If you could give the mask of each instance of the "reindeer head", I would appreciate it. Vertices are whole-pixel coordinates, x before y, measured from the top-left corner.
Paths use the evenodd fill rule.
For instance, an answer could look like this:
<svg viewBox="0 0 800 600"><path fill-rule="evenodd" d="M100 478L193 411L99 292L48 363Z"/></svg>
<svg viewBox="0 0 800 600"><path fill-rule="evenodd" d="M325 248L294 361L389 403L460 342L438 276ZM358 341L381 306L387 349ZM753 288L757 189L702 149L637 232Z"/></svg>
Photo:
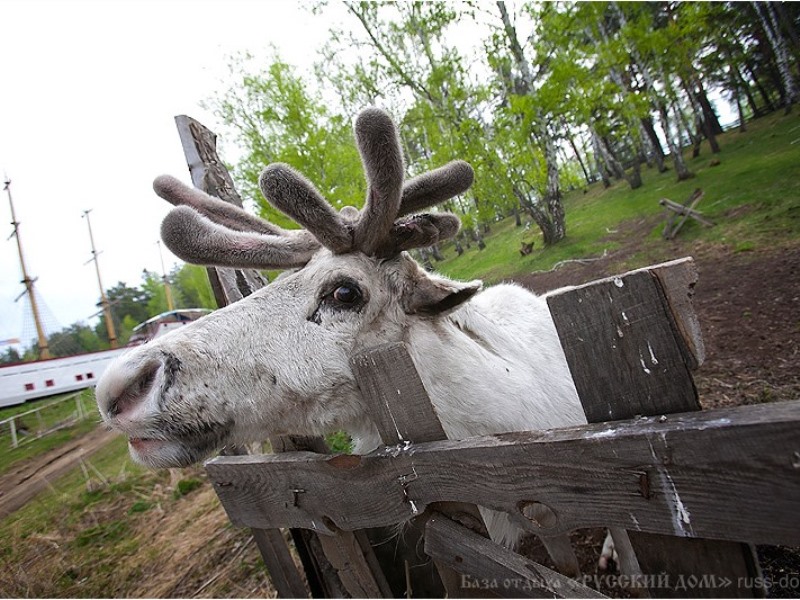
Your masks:
<svg viewBox="0 0 800 600"><path fill-rule="evenodd" d="M163 175L153 183L157 194L176 205L162 223L162 238L177 256L195 264L258 269L298 269L242 300L122 356L105 373L97 388L98 405L106 423L129 436L131 455L140 462L155 467L186 466L209 455L226 444L261 440L272 434L320 434L341 428L357 435L373 428L349 367L349 357L358 350L385 342L402 340L411 323L439 318L468 299L480 288L480 282L460 283L427 274L404 250L427 246L456 235L460 220L450 213L412 214L466 191L474 177L470 165L457 161L404 182L404 165L397 131L389 116L378 109L367 109L356 120L355 135L366 173L367 197L362 211L349 207L337 213L308 180L285 164L270 164L261 175L260 186L268 201L303 226L302 230L285 230Z"/></svg>

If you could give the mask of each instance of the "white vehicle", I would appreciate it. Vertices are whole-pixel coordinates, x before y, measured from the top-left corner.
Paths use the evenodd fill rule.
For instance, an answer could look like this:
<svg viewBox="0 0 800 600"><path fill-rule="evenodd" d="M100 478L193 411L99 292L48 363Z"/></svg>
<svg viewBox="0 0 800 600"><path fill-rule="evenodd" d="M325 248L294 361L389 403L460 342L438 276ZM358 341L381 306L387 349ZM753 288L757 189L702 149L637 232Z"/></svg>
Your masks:
<svg viewBox="0 0 800 600"><path fill-rule="evenodd" d="M71 356L19 363L0 367L0 407L22 404L26 401L96 386L97 381L111 362L133 346L140 345L163 335L172 330L194 321L212 311L205 309L181 309L163 313L146 321L135 328L129 343L126 347Z"/></svg>

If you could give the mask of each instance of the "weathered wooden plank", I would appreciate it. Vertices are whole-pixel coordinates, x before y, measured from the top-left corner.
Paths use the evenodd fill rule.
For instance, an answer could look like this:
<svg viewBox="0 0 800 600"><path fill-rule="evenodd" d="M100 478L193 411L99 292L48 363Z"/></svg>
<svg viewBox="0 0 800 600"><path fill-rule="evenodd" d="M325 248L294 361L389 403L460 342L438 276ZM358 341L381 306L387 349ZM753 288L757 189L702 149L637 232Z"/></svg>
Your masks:
<svg viewBox="0 0 800 600"><path fill-rule="evenodd" d="M307 598L309 593L287 548L287 543L279 529L258 529L252 528L251 532L267 567L273 584L280 597L291 598Z"/></svg>
<svg viewBox="0 0 800 600"><path fill-rule="evenodd" d="M680 215L693 218L702 224L708 227L713 227L715 223L704 217L702 213L692 208L681 205L671 200L664 198L659 201L660 204L666 208ZM676 227L676 233L679 228L680 227Z"/></svg>
<svg viewBox="0 0 800 600"><path fill-rule="evenodd" d="M277 456L220 457L207 463L208 472L233 523L258 527L290 526L318 529L327 519L346 531L407 521L433 502L453 500L509 512L520 524L540 534L552 535L583 527L613 526L685 537L702 537L770 544L797 545L800 541L796 509L800 500L798 445L800 441L800 402L786 402L582 426L542 432L511 433L466 440L397 445L366 456L327 457L306 453ZM536 501L550 508L555 518L538 526L521 515L519 507ZM297 487L308 490L295 501Z"/></svg>
<svg viewBox="0 0 800 600"><path fill-rule="evenodd" d="M339 531L334 535L318 537L326 555L337 572L347 592L354 598L378 598L391 596L391 592L378 570L377 573L370 568L370 562L364 553L365 548L360 544L355 533L350 531ZM368 543L365 549L369 549Z"/></svg>
<svg viewBox="0 0 800 600"><path fill-rule="evenodd" d="M370 413L377 425L384 443L388 445L402 444L406 441L423 442L447 439L446 436L412 360L404 344L396 343L370 349L355 356L351 361L351 366L364 396L369 404ZM577 558L567 536L543 539L547 550L559 570L564 574L577 576L580 571ZM460 513L468 515L468 519L477 525L477 530L483 529L482 518L475 507L457 506L439 506L439 510L450 516Z"/></svg>
<svg viewBox="0 0 800 600"><path fill-rule="evenodd" d="M680 406L681 412L699 408L694 387L680 346L676 340L656 279L645 269L547 296L547 300L580 398L589 422L629 418L659 413L662 406Z"/></svg>
<svg viewBox="0 0 800 600"><path fill-rule="evenodd" d="M644 581L642 569L632 545L628 531L622 528L611 528L609 531L612 537L617 555L617 559L620 572L631 577L631 585L627 588L633 597L649 598L650 595L647 589L643 584Z"/></svg>
<svg viewBox="0 0 800 600"><path fill-rule="evenodd" d="M704 349L699 324L690 302L698 276L692 260L684 259L650 267L580 287L577 297L571 293L552 299L551 308L574 377L589 422L629 418L636 414L652 415L667 414L700 408L689 369L696 368L704 360ZM681 573L701 575L715 573L720 576L734 575L733 580L751 581L758 573L757 565L752 562L752 549L745 545L728 542L708 541L685 544L680 538L660 537L650 539L646 534L638 533L629 540L642 570L647 573L660 572L665 568L664 557L671 556L670 567ZM639 327L625 328L614 315L621 315L623 324L630 322L630 303L638 309L647 306L648 321ZM719 566L706 558L711 555L723 556L728 565L751 565L736 571L713 571ZM609 343L616 347L600 361L588 359L594 349L608 348ZM626 395L632 393L643 397L653 392L652 401L633 405ZM715 594L721 590L699 588L691 592L696 595ZM587 329L582 326L583 319L590 319L599 329ZM736 589L725 593L751 595L754 590ZM628 297L624 291L634 285L637 289ZM618 340L608 334L616 325ZM632 564L631 557L624 557L624 567ZM597 386L597 381L604 381L606 386L600 391ZM666 595L668 590L658 589L657 594ZM654 374L664 376L654 383ZM637 370L637 353L642 368ZM635 367L625 370L626 363ZM652 340L656 334L658 345Z"/></svg>
<svg viewBox="0 0 800 600"><path fill-rule="evenodd" d="M754 570L757 562L752 546L738 542L702 539L690 539L628 531L629 536L638 556L642 557L643 571L649 574L660 573L669 574L650 594L659 598L741 598L764 597L754 586L760 573ZM750 516L744 512L740 518L746 519ZM694 586L690 583L694 580L698 583ZM681 544L675 544L676 538Z"/></svg>
<svg viewBox="0 0 800 600"><path fill-rule="evenodd" d="M685 258L649 267L647 270L657 281L674 328L677 334L676 339L683 353L688 366L692 370L696 369L703 364L705 357L705 349L699 321L693 307L692 301L698 279L696 266L692 258Z"/></svg>
<svg viewBox="0 0 800 600"><path fill-rule="evenodd" d="M404 344L394 343L369 349L354 356L350 362L354 375L384 444L388 446L401 445L413 442L426 442L446 439L446 435L412 360ZM397 547L394 568L398 568L400 560L406 563L411 586L417 593L422 592L423 596L430 596L440 591L432 571L434 567L448 597L460 597L462 590L458 586L459 579L456 573L446 566L430 560L416 551L416 546L420 543L423 532L421 528L410 528ZM438 507L447 513L464 515L486 535L482 518L476 506L454 503ZM411 481L415 476L413 472L404 476L403 484ZM427 518L420 515L417 520Z"/></svg>
<svg viewBox="0 0 800 600"><path fill-rule="evenodd" d="M370 413L378 428L384 445L393 445L409 441L420 443L446 439L446 435L410 356L402 343L395 343L369 349L354 356L350 362L355 377L364 398L368 402Z"/></svg>
<svg viewBox="0 0 800 600"><path fill-rule="evenodd" d="M494 543L440 514L435 514L429 521L426 528L425 545L426 553L462 574L460 582L461 588L466 591L478 592L485 597L494 596L516 598L605 598L605 596L581 584L574 579L558 573Z"/></svg>

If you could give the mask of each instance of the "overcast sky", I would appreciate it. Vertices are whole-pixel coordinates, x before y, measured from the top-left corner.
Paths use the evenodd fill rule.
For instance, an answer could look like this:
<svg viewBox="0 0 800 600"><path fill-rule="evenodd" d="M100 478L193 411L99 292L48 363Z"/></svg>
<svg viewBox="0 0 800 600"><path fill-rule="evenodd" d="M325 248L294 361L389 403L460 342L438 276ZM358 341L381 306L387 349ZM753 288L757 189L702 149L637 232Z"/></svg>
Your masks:
<svg viewBox="0 0 800 600"><path fill-rule="evenodd" d="M80 320L93 323L99 291L91 257L88 230L82 211L89 209L105 290L121 281L138 287L143 269L161 272L157 242L160 222L168 208L152 191L152 181L157 174L168 173L190 182L173 116L187 113L218 132L218 121L198 105L225 81L227 57L242 49L269 56L269 45L274 43L284 61L309 69L330 25L329 18L315 17L297 3L262 0L190 1L186 0L88 1L0 0L0 176L9 177L28 269L58 330ZM13 301L24 290L11 224L11 215L5 191L0 196L0 341L23 335L23 301ZM167 271L178 261L162 244Z"/></svg>

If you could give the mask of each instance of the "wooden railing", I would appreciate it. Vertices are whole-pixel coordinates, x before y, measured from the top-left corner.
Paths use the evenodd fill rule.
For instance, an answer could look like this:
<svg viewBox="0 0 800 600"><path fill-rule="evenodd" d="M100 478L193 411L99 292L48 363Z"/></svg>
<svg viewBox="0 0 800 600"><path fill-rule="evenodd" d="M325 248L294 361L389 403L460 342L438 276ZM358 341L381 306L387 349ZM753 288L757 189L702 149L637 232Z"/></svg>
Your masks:
<svg viewBox="0 0 800 600"><path fill-rule="evenodd" d="M760 597L758 564L751 543L800 545L800 427L800 402L698 412L699 404L690 371L703 363L704 348L690 300L697 277L689 258L554 293L547 298L589 425L552 431L503 434L466 440L447 440L410 356L402 344L376 348L352 358L351 367L385 445L367 456L330 455L320 439L279 438L271 440L276 455L222 456L207 463L208 473L233 524L251 527L280 596L373 597L399 595L597 597L599 593L581 583L579 563L566 535L576 528L607 526L614 538L628 592L641 596ZM513 521L541 539L557 570L551 570L488 540L476 505L507 512ZM177 118L195 184L229 201L232 183L211 190L207 182L230 181L222 175L205 172L223 168L214 151L214 135L194 121ZM265 282L257 272L216 269L209 272L221 305L243 297ZM376 528L411 523L387 553L370 543ZM303 566L297 570L287 545L290 537ZM424 556L415 550L424 533Z"/></svg>

